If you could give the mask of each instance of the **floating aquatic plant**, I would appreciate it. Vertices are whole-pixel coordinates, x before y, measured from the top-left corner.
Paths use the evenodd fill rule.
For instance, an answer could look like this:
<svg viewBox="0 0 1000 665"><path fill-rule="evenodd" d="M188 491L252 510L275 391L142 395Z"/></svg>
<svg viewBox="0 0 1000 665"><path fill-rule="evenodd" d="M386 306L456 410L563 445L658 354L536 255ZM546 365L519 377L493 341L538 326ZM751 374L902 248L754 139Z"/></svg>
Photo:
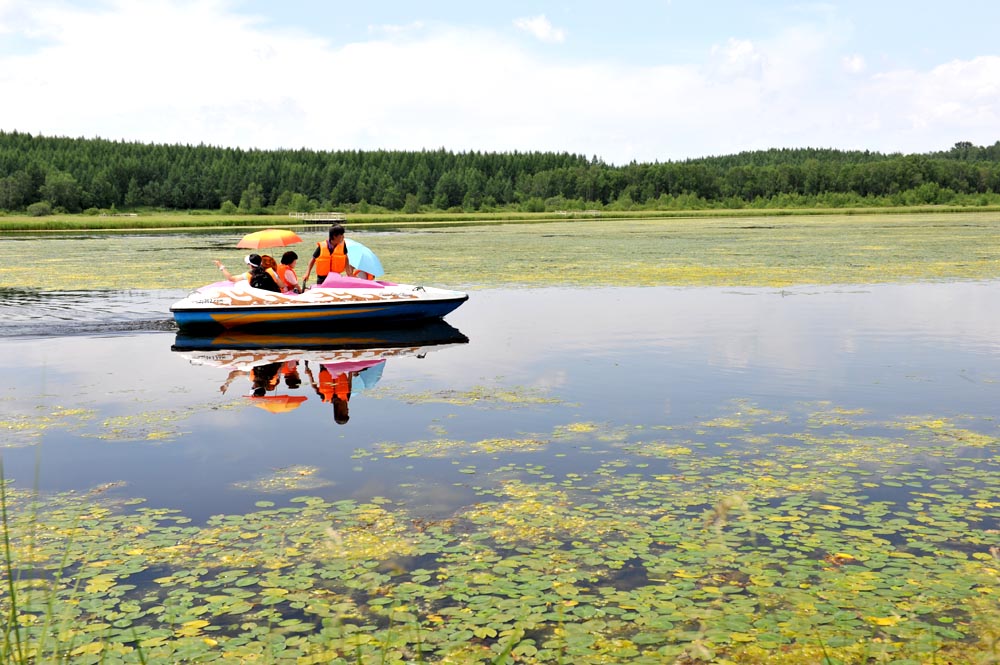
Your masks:
<svg viewBox="0 0 1000 665"><path fill-rule="evenodd" d="M810 659L964 662L993 657L1000 637L1000 466L995 455L997 425L989 419L920 417L878 422L864 412L819 403L780 413L737 402L723 418L740 422L739 427L705 427L705 421L645 429L573 423L530 438L548 453L562 445L594 458L591 470L557 473L538 463L478 463L455 471L474 470L479 500L437 520L419 515L419 505L386 498L362 502L305 496L285 501L262 501L247 515L216 515L200 526L173 510L104 503L105 492L39 497L7 488L10 583L1 596L9 636L20 635L23 654L46 648L79 662L170 662L219 658L314 662L493 662L503 654L524 662L658 662L698 658L732 662L799 662ZM286 468L252 489L292 488L296 478L314 478L312 468ZM433 457L441 450L417 443L406 454ZM376 455L369 463L392 463L392 455Z"/></svg>
<svg viewBox="0 0 1000 665"><path fill-rule="evenodd" d="M1000 220L995 213L964 212L893 215L861 214L697 217L662 219L603 219L598 222L558 221L535 224L492 224L381 234L365 240L390 271L388 277L396 281L457 286L568 285L786 286L796 284L833 284L1000 277L1000 246L996 242ZM92 288L121 289L189 289L218 279L212 258L238 263L243 255L234 247L243 232L145 235L138 251L132 234L100 236L101 253L106 263L129 265L127 272L95 269L90 244L80 241L77 233L18 238L18 253L37 258L32 271L1 269L6 286L56 290L64 288L64 275L72 274ZM516 256L496 251L497 246L518 246ZM320 231L305 241L323 239ZM608 271L609 263L623 269Z"/></svg>

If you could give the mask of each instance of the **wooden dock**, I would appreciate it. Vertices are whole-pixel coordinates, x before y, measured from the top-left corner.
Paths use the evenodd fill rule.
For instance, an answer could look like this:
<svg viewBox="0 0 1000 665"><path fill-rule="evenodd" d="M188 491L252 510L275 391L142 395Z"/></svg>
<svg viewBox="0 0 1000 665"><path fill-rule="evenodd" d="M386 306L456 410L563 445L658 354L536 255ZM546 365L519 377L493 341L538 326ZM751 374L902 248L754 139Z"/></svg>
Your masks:
<svg viewBox="0 0 1000 665"><path fill-rule="evenodd" d="M346 221L346 214L335 212L313 212L307 213L294 212L288 213L290 217L303 221L329 222L333 223Z"/></svg>

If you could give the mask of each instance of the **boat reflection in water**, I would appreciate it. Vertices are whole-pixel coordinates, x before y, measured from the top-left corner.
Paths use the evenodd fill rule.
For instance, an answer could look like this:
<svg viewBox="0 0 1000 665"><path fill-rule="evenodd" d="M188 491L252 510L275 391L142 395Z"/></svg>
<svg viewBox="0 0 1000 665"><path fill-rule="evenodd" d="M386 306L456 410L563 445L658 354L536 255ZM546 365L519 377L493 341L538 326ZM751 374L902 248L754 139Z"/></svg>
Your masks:
<svg viewBox="0 0 1000 665"><path fill-rule="evenodd" d="M248 392L242 396L255 406L273 413L289 412L299 407L311 397L332 404L335 422L345 424L349 419L349 401L352 394L371 388L379 382L387 359L409 356L423 357L430 351L467 343L469 339L455 328L441 320L423 326L375 330L355 330L335 332L254 333L238 330L220 331L217 335L201 336L178 332L172 349L193 364L230 369L229 375L219 389L225 395L242 376L250 381Z"/></svg>

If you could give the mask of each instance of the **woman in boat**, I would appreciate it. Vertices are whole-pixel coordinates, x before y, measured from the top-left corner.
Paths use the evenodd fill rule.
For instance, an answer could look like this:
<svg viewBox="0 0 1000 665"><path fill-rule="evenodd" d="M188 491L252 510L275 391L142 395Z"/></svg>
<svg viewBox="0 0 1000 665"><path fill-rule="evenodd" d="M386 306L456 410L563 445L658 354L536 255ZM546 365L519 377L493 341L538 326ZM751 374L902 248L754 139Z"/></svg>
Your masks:
<svg viewBox="0 0 1000 665"><path fill-rule="evenodd" d="M281 292L281 287L283 283L275 270L276 264L273 258L268 255L261 256L257 254L250 254L245 257L245 262L249 268L247 272L235 275L231 274L219 260L214 261L226 280L234 283L245 280L250 281L250 286L276 292Z"/></svg>
<svg viewBox="0 0 1000 665"><path fill-rule="evenodd" d="M250 268L248 273L250 286L259 289L281 293L281 287L276 273L273 268L266 267L269 265L276 265L272 257L266 256L269 261L265 265L264 258L256 254L251 254L246 257L246 261Z"/></svg>
<svg viewBox="0 0 1000 665"><path fill-rule="evenodd" d="M298 258L297 252L292 251L286 251L281 258L281 262L277 269L278 276L284 286L281 292L288 293L302 293L302 288L299 283L294 269Z"/></svg>

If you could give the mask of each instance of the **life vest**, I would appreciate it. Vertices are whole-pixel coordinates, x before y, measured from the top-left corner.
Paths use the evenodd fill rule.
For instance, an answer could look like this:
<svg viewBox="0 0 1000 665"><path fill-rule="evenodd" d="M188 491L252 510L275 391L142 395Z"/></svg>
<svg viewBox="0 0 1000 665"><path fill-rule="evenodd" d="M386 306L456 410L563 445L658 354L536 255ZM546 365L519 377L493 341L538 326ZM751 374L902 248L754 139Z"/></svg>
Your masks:
<svg viewBox="0 0 1000 665"><path fill-rule="evenodd" d="M290 292L294 291L294 287L297 283L297 279L295 280L295 284L290 283L286 276L289 271L295 277L295 273L289 265L279 264L277 270L278 276L285 285L285 291Z"/></svg>
<svg viewBox="0 0 1000 665"><path fill-rule="evenodd" d="M331 402L335 396L345 401L350 398L351 390L351 382L347 373L339 373L334 377L325 367L321 367L319 375L318 390L322 398L322 402Z"/></svg>
<svg viewBox="0 0 1000 665"><path fill-rule="evenodd" d="M352 276L356 278L369 280L373 280L375 279L374 275L361 270L355 269L353 272Z"/></svg>
<svg viewBox="0 0 1000 665"><path fill-rule="evenodd" d="M317 242L320 253L315 262L317 276L321 278L331 273L340 273L344 272L347 266L347 254L344 241L334 247L332 254L329 248L328 241Z"/></svg>

